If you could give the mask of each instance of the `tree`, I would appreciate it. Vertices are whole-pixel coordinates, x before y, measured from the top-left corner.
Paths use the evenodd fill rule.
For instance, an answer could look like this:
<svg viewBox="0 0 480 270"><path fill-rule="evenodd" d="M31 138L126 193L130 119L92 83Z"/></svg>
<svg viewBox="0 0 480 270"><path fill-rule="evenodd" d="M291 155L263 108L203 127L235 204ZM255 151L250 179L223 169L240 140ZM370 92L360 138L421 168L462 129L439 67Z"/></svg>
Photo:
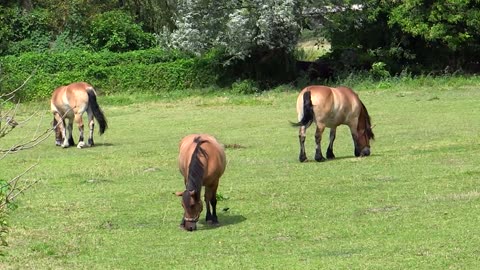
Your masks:
<svg viewBox="0 0 480 270"><path fill-rule="evenodd" d="M293 54L300 32L300 12L301 6L299 0L231 0L227 1L217 0L182 0L177 3L175 18L175 29L171 33L167 28L162 34L163 44L168 47L186 51L199 55L215 50L221 52L223 65L228 69L222 71L230 74L224 77L243 79L252 79L259 82L261 87L269 87L277 84L291 81L294 76L293 68L294 64Z"/></svg>
<svg viewBox="0 0 480 270"><path fill-rule="evenodd" d="M273 50L283 50L289 52L294 50L300 31L299 19L300 3L296 0L281 1L277 0L267 0L263 1L255 0L236 1L232 0L228 1L214 0L209 1L201 0L184 0L178 2L175 23L176 28L168 38L168 46L192 52L198 54L203 54L213 47L221 47L230 55L235 58L245 58L255 50L261 48L265 48Z"/></svg>
<svg viewBox="0 0 480 270"><path fill-rule="evenodd" d="M432 70L442 70L447 66L455 70L460 68L468 70L469 66L478 62L480 49L480 31L478 27L480 16L480 4L474 0L452 1L418 1L414 0L398 1L369 0L365 1L347 0L324 0L320 2L305 0L305 11L304 16L306 25L318 30L330 41L332 53L328 56L337 70L362 69L368 69L376 62L385 62L387 67L394 73L398 73L407 68L414 72L428 72Z"/></svg>

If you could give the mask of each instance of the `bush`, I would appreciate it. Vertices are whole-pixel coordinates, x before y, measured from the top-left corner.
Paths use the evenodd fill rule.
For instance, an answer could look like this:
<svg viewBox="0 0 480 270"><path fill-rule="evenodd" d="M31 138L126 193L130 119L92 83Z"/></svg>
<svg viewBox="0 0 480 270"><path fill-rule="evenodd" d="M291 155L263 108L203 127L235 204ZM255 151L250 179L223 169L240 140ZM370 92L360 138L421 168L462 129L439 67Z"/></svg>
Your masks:
<svg viewBox="0 0 480 270"><path fill-rule="evenodd" d="M114 11L110 11L99 15L93 20L91 28L91 43L96 50L103 50L105 49L114 52L122 52L150 48L156 43L153 34L147 33L142 30L141 25L136 24L131 16L123 11L116 10Z"/></svg>
<svg viewBox="0 0 480 270"><path fill-rule="evenodd" d="M390 77L390 74L388 70L386 70L386 64L383 62L375 62L374 64L373 62L371 69L370 68L370 73L373 77L377 79L381 79L385 78Z"/></svg>
<svg viewBox="0 0 480 270"><path fill-rule="evenodd" d="M238 81L233 83L231 89L232 87L232 92L240 94L252 94L260 92L260 91L256 83L257 82L255 82L251 80L241 80L243 81Z"/></svg>

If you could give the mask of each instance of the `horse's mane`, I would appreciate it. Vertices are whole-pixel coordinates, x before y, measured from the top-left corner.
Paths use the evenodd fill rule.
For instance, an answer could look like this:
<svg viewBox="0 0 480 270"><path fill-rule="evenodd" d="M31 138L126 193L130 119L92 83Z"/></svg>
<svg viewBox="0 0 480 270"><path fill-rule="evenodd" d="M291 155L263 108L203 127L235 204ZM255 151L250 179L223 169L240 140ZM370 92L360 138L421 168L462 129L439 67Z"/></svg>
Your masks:
<svg viewBox="0 0 480 270"><path fill-rule="evenodd" d="M369 139L374 139L375 136L372 130L371 123L371 119L367 110L367 109L363 103L363 102L360 101L360 102L362 106L360 117L361 118L363 118L364 123L365 127L365 132ZM360 120L358 121L362 121L362 119L358 119Z"/></svg>
<svg viewBox="0 0 480 270"><path fill-rule="evenodd" d="M201 146L206 140L201 141L200 136L194 138L194 142L196 145L195 149L192 154L189 167L187 187L185 188L189 191L195 191L196 195L199 198L202 185L203 177L205 170L205 166L200 159L201 154L206 158L208 158L208 154L206 152Z"/></svg>

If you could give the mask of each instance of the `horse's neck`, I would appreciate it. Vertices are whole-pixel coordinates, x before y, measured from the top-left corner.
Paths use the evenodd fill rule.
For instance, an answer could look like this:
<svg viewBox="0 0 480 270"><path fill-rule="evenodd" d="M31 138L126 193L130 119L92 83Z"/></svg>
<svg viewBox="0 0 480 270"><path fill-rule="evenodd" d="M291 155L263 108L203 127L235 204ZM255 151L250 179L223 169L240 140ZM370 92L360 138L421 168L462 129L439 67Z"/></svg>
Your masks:
<svg viewBox="0 0 480 270"><path fill-rule="evenodd" d="M186 189L190 191L194 190L195 192L199 193L201 192L202 184L203 186L203 181L202 177L192 178L194 177L189 177L187 184Z"/></svg>

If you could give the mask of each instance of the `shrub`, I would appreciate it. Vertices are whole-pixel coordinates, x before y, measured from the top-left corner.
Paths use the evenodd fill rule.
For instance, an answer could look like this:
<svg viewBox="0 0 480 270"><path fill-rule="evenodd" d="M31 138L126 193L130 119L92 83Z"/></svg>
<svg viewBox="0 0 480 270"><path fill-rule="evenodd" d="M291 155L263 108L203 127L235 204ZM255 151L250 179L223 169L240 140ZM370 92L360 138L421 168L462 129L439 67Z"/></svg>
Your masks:
<svg viewBox="0 0 480 270"><path fill-rule="evenodd" d="M114 10L99 15L93 20L91 28L91 43L97 51L105 49L114 52L121 52L151 48L155 43L155 39L153 35L142 30L141 25L136 24L130 15L122 11Z"/></svg>
<svg viewBox="0 0 480 270"><path fill-rule="evenodd" d="M175 51L165 51L158 49L151 49L121 53L104 52L94 53L78 50L56 53L27 53L17 57L11 56L0 58L0 93L10 91L22 84L27 77L36 69L34 75L17 97L23 101L27 100L48 98L53 90L58 86L68 84L75 81L86 81L92 84L101 93L107 94L123 92L145 92L156 93L164 91L181 90L188 88L208 87L216 84L219 77L219 62L215 56L209 55L200 58Z"/></svg>
<svg viewBox="0 0 480 270"><path fill-rule="evenodd" d="M257 82L255 82L251 80L241 80L243 81L238 81L233 83L231 89L232 87L232 92L240 94L252 94L260 92L260 91L256 83Z"/></svg>
<svg viewBox="0 0 480 270"><path fill-rule="evenodd" d="M383 62L375 62L374 64L373 62L371 69L370 68L370 73L373 77L377 79L381 79L385 78L390 77L390 74L388 70L386 70L386 64Z"/></svg>

